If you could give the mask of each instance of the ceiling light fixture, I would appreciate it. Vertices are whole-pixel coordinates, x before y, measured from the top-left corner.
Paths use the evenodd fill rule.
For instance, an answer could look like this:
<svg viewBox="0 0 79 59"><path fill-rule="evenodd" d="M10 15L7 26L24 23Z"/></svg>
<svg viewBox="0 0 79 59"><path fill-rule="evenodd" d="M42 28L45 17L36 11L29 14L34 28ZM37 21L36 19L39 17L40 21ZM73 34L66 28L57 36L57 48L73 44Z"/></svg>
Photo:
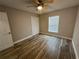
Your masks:
<svg viewBox="0 0 79 59"><path fill-rule="evenodd" d="M38 6L37 8L40 12L43 8L42 6Z"/></svg>

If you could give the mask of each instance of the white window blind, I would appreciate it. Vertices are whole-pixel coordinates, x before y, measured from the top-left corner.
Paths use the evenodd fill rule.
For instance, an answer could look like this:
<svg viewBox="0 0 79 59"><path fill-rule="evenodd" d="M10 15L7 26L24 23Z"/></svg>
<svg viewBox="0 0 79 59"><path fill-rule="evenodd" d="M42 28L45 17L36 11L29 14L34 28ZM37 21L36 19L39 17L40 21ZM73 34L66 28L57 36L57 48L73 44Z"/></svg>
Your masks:
<svg viewBox="0 0 79 59"><path fill-rule="evenodd" d="M49 17L49 18L48 31L51 32L58 32L59 26L59 16L53 16Z"/></svg>

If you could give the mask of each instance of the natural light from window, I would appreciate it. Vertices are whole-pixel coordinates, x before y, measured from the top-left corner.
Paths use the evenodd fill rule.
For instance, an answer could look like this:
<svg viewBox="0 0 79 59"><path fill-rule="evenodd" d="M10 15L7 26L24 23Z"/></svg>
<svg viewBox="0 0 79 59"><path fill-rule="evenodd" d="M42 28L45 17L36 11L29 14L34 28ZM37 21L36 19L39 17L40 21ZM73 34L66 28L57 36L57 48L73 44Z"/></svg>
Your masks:
<svg viewBox="0 0 79 59"><path fill-rule="evenodd" d="M50 32L54 32L58 33L59 27L59 16L53 16L49 17L48 23L49 21L48 26L48 31Z"/></svg>

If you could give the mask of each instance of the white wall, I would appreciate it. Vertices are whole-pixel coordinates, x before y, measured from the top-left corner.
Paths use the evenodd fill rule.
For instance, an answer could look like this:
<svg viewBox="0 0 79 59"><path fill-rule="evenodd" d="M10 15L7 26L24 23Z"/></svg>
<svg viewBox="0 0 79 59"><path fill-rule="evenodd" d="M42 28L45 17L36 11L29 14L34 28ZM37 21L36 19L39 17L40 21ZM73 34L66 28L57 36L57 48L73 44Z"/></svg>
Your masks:
<svg viewBox="0 0 79 59"><path fill-rule="evenodd" d="M73 43L76 55L77 58L75 59L79 59L78 56L79 58L79 6L78 9L77 14L75 27L73 37Z"/></svg>

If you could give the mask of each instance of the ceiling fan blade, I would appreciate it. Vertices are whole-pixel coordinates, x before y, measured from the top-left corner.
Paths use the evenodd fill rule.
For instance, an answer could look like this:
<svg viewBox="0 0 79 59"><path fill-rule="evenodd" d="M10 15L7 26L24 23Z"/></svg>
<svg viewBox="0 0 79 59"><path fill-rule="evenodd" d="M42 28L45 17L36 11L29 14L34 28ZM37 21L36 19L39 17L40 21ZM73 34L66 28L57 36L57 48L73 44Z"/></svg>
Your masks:
<svg viewBox="0 0 79 59"><path fill-rule="evenodd" d="M46 3L53 3L53 0L44 0L41 2Z"/></svg>
<svg viewBox="0 0 79 59"><path fill-rule="evenodd" d="M53 0L48 0L48 3L53 3Z"/></svg>
<svg viewBox="0 0 79 59"><path fill-rule="evenodd" d="M39 4L39 0L32 0L33 3L38 4Z"/></svg>

